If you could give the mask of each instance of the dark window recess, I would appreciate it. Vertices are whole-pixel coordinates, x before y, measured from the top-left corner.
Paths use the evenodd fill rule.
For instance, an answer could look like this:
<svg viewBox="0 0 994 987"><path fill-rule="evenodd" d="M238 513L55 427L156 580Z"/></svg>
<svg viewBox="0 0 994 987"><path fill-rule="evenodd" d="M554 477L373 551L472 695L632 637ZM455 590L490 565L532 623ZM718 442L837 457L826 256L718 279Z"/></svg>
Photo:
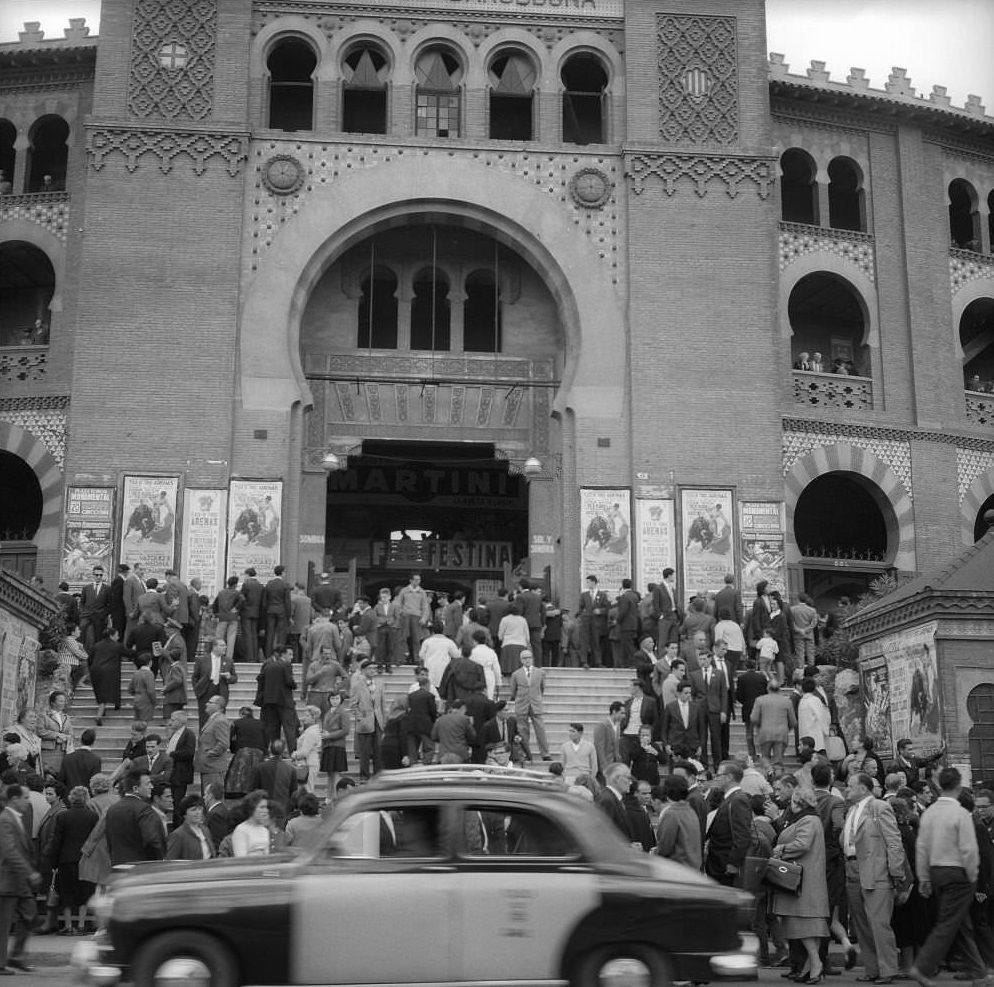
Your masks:
<svg viewBox="0 0 994 987"><path fill-rule="evenodd" d="M12 183L14 177L16 128L9 120L0 119L0 181L6 194L13 190L6 187L6 183Z"/></svg>
<svg viewBox="0 0 994 987"><path fill-rule="evenodd" d="M311 47L302 41L288 40L277 46L270 55L267 64L270 73L269 128L287 131L308 131L313 129L314 85L312 77L318 62Z"/></svg>
<svg viewBox="0 0 994 987"><path fill-rule="evenodd" d="M562 72L563 91L563 142L581 145L605 142L605 92L607 85L607 74L601 62L595 56L583 53L573 56L565 65Z"/></svg>
<svg viewBox="0 0 994 987"><path fill-rule="evenodd" d="M791 149L784 152L781 158L781 201L783 221L813 225L818 225L819 221L817 183L816 185L814 163L806 153L796 149Z"/></svg>
<svg viewBox="0 0 994 987"><path fill-rule="evenodd" d="M949 216L950 238L953 245L962 249L979 250L979 218L975 205L975 194L971 185L962 179L956 179L951 182L948 190L949 202Z"/></svg>
<svg viewBox="0 0 994 987"><path fill-rule="evenodd" d="M65 191L68 159L68 146L69 126L62 117L55 115L48 115L39 119L31 129L28 174L28 192Z"/></svg>
<svg viewBox="0 0 994 987"><path fill-rule="evenodd" d="M836 158L828 166L830 228L857 231L863 231L865 227L863 204L863 191L860 187L860 176L855 164L844 158Z"/></svg>
<svg viewBox="0 0 994 987"><path fill-rule="evenodd" d="M431 272L425 272L415 278L413 285L414 297L411 304L411 350L449 351L450 347L450 315L449 288L447 283L437 275L433 278Z"/></svg>
<svg viewBox="0 0 994 987"><path fill-rule="evenodd" d="M386 134L387 130L387 90L386 81L388 65L384 55L374 48L364 47L354 51L345 59L345 72L347 76L343 91L342 128L344 132L357 133Z"/></svg>
<svg viewBox="0 0 994 987"><path fill-rule="evenodd" d="M493 274L486 271L479 271L472 274L467 278L465 288L466 299L464 305L464 352L499 352L502 344L502 316L500 303Z"/></svg>
<svg viewBox="0 0 994 987"><path fill-rule="evenodd" d="M533 138L533 97L536 73L531 61L522 54L511 52L501 54L493 61L489 74L491 84L489 134L491 139L516 140L526 141Z"/></svg>
<svg viewBox="0 0 994 987"><path fill-rule="evenodd" d="M358 318L357 347L368 348L396 349L398 345L398 324L397 279L390 271L377 271L374 277L367 276L361 283L361 296L358 308Z"/></svg>

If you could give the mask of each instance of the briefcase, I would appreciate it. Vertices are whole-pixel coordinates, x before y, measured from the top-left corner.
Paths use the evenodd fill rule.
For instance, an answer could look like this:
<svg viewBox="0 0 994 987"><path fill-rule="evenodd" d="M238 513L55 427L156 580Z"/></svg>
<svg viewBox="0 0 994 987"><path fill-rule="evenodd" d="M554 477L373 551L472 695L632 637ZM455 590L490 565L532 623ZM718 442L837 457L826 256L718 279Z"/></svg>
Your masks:
<svg viewBox="0 0 994 987"><path fill-rule="evenodd" d="M803 868L800 864L775 858L770 858L766 866L765 878L768 883L781 890L798 894L803 876Z"/></svg>
<svg viewBox="0 0 994 987"><path fill-rule="evenodd" d="M741 888L756 895L761 891L768 862L768 857L746 856L741 869Z"/></svg>

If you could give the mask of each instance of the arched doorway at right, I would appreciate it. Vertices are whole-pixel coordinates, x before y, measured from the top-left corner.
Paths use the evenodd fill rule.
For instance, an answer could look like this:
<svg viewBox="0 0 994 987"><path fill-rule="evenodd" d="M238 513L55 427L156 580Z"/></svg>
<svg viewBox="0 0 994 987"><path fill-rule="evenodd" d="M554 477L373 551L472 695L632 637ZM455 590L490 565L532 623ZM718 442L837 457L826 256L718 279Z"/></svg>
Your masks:
<svg viewBox="0 0 994 987"><path fill-rule="evenodd" d="M0 449L0 567L17 572L26 577L33 575L35 570L36 549L34 539L41 524L44 500L41 486L32 467L18 455Z"/></svg>
<svg viewBox="0 0 994 987"><path fill-rule="evenodd" d="M854 600L867 591L874 579L892 570L898 536L898 523L893 508L880 488L864 476L850 471L835 471L815 477L801 493L794 511L794 535L801 557L804 591L811 595L818 610L834 610L843 596Z"/></svg>
<svg viewBox="0 0 994 987"><path fill-rule="evenodd" d="M994 527L994 494L992 494L981 504L976 516L973 537L974 542L978 541L990 530ZM987 517L990 512L991 516Z"/></svg>
<svg viewBox="0 0 994 987"><path fill-rule="evenodd" d="M994 784L994 684L982 683L972 689L966 699L967 712L971 722L968 734L972 777L974 788Z"/></svg>

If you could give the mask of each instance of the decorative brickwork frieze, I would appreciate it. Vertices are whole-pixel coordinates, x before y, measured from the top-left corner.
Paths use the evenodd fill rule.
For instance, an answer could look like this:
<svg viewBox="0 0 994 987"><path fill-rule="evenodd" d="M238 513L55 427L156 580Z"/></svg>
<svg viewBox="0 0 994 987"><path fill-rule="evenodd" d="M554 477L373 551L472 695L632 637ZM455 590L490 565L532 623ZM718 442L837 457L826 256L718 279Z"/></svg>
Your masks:
<svg viewBox="0 0 994 987"><path fill-rule="evenodd" d="M723 188L729 198L736 198L744 188L753 190L763 200L771 194L775 178L775 159L766 157L663 153L628 153L626 175L630 179L632 192L639 196L648 188L659 186L669 196L674 195L681 186L692 187L697 197L704 198L711 188Z"/></svg>
<svg viewBox="0 0 994 987"><path fill-rule="evenodd" d="M779 226L779 267L782 272L794 261L808 254L826 252L836 256L848 263L854 264L871 282L875 282L875 268L874 239L872 235L859 232L823 228L804 224L781 222Z"/></svg>
<svg viewBox="0 0 994 987"><path fill-rule="evenodd" d="M87 130L87 153L93 170L100 171L109 157L119 156L125 158L128 172L135 172L144 156L157 161L159 170L168 175L177 159L188 158L196 175L204 174L211 159L220 159L230 176L235 177L240 173L247 156L246 136L241 134L126 128L95 127Z"/></svg>
<svg viewBox="0 0 994 987"><path fill-rule="evenodd" d="M15 195L5 195L0 198L0 222L11 220L27 220L38 224L61 240L66 240L69 211L69 192L43 192L38 193Z"/></svg>
<svg viewBox="0 0 994 987"><path fill-rule="evenodd" d="M981 254L971 251L951 247L949 254L950 282L951 291L954 295L962 288L971 281L984 278L994 280L994 256Z"/></svg>
<svg viewBox="0 0 994 987"><path fill-rule="evenodd" d="M0 398L0 421L20 428L34 435L45 447L60 469L64 469L67 439L67 423L69 403L69 396Z"/></svg>

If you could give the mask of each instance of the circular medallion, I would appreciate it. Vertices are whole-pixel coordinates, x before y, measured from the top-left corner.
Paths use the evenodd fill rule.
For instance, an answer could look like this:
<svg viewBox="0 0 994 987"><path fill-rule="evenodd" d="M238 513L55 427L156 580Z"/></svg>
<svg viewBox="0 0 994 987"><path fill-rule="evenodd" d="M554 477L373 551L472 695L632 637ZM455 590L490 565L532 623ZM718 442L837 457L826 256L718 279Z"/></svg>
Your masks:
<svg viewBox="0 0 994 987"><path fill-rule="evenodd" d="M613 187L607 175L595 168L584 168L577 172L570 181L569 188L571 196L576 204L586 209L597 209L602 207L610 197Z"/></svg>
<svg viewBox="0 0 994 987"><path fill-rule="evenodd" d="M281 154L273 157L264 165L262 175L263 183L270 192L276 195L289 195L297 191L302 186L304 179L304 168L297 159L290 155Z"/></svg>

